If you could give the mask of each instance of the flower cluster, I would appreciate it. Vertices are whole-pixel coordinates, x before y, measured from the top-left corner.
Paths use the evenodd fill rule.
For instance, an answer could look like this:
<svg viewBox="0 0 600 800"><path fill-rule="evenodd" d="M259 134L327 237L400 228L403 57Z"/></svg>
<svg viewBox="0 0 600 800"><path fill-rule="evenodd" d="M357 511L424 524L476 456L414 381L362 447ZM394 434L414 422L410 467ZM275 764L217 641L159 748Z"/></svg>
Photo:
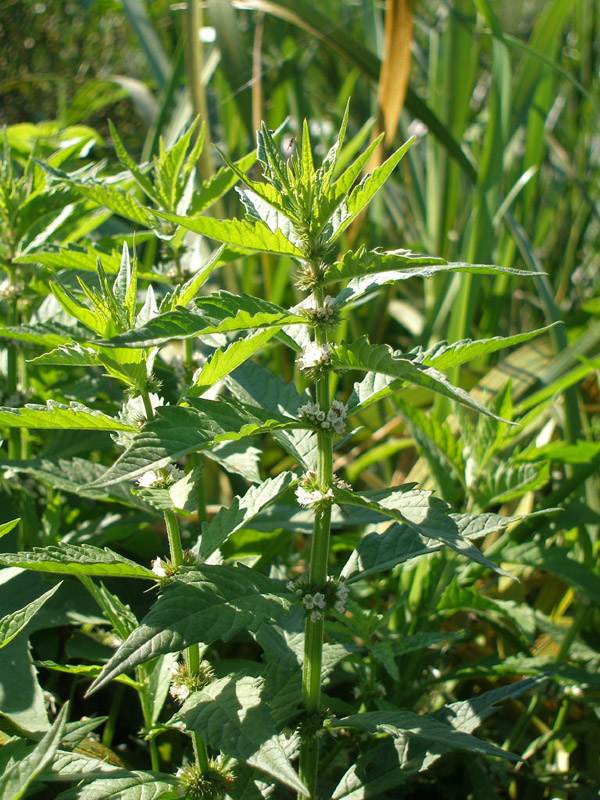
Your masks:
<svg viewBox="0 0 600 800"><path fill-rule="evenodd" d="M332 353L331 348L327 343L321 346L314 342L310 342L303 350L297 360L299 368L310 375L315 375L322 371L330 365Z"/></svg>
<svg viewBox="0 0 600 800"><path fill-rule="evenodd" d="M179 780L178 796L184 800L221 800L226 795L234 781L233 772L226 762L220 758L214 759L210 758L208 764L208 769L203 772L197 764L190 764L178 770L175 776Z"/></svg>
<svg viewBox="0 0 600 800"><path fill-rule="evenodd" d="M151 562L152 571L159 579L161 584L169 581L178 570L178 566L168 559L158 557ZM183 557L182 566L198 566L204 564L204 559L195 555L188 550L184 550Z"/></svg>
<svg viewBox="0 0 600 800"><path fill-rule="evenodd" d="M323 618L327 610L334 609L337 613L344 614L346 601L349 594L349 590L345 583L329 577L324 588L317 589L309 584L306 578L301 579L297 582L289 581L287 587L297 595L306 611L310 613L310 617L313 622Z"/></svg>
<svg viewBox="0 0 600 800"><path fill-rule="evenodd" d="M331 487L324 492L318 488L317 481L317 473L311 470L303 475L295 492L298 503L303 506L312 508L317 507L322 504L327 504L332 502L334 496Z"/></svg>
<svg viewBox="0 0 600 800"><path fill-rule="evenodd" d="M170 463L164 468L156 471L152 470L148 471L138 478L136 482L140 488L165 488L185 477L185 473L180 469Z"/></svg>
<svg viewBox="0 0 600 800"><path fill-rule="evenodd" d="M345 431L348 408L345 404L337 400L333 400L329 410L326 414L317 403L308 403L304 404L298 409L300 416L316 422L322 429L332 429L336 434L341 435Z"/></svg>
<svg viewBox="0 0 600 800"><path fill-rule="evenodd" d="M215 674L211 665L208 661L204 660L200 663L197 673L191 674L186 663L179 663L173 666L171 671L172 677L169 692L172 697L182 703L188 698L191 693L200 690L214 680Z"/></svg>
<svg viewBox="0 0 600 800"><path fill-rule="evenodd" d="M335 303L335 298L329 295L325 296L322 307L319 305L314 295L312 293L302 304L299 310L312 324L318 324L333 325L337 320L337 309Z"/></svg>

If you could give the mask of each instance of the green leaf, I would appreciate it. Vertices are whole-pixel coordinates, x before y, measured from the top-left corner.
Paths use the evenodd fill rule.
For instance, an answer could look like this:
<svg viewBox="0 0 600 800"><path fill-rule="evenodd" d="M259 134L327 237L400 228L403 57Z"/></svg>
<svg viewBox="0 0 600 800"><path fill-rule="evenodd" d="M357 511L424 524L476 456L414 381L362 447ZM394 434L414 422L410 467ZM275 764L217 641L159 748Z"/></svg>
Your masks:
<svg viewBox="0 0 600 800"><path fill-rule="evenodd" d="M71 460L61 459L54 460L48 459L33 459L26 461L0 460L0 468L8 468L15 472L28 474L41 481L60 490L74 494L80 497L109 502L118 502L131 507L137 507L149 513L153 513L152 508L132 494L129 486L120 485L114 486L109 490L101 489L88 489L86 485L99 480L105 475L107 469L104 465L79 458L75 458Z"/></svg>
<svg viewBox="0 0 600 800"><path fill-rule="evenodd" d="M242 309L233 316L225 318L218 322L209 322L203 315L181 308L154 317L143 327L133 329L111 339L102 342L103 346L123 348L144 348L160 345L173 340L181 340L219 333L224 333L265 328L278 329L286 325L306 323L306 319L285 309L253 312ZM278 309L274 304L270 304L274 309Z"/></svg>
<svg viewBox="0 0 600 800"><path fill-rule="evenodd" d="M0 539L7 534L16 527L16 525L21 521L21 517L8 522L0 524Z"/></svg>
<svg viewBox="0 0 600 800"><path fill-rule="evenodd" d="M96 273L99 258L107 274L118 274L121 262L122 254L117 248L108 251L91 244L83 246L72 243L65 245L46 245L46 249L18 257L19 263L32 263L39 264L53 270L70 270L90 272ZM140 278L169 284L170 280L165 274L157 272L142 272L138 273Z"/></svg>
<svg viewBox="0 0 600 800"><path fill-rule="evenodd" d="M168 406L159 408L160 418L146 424L142 431L135 436L131 445L101 479L91 483L88 488L97 488L109 486L127 479L131 480L151 469L159 469L189 453L204 450L219 442L239 439L274 430L304 428L306 423L227 398L222 398L217 401L202 399L189 399L190 407Z"/></svg>
<svg viewBox="0 0 600 800"><path fill-rule="evenodd" d="M383 282L393 282L416 277L431 279L438 273L442 273L505 274L527 277L535 277L540 273L530 271L492 265L476 265L459 262L448 262L441 257L417 254L407 250L384 251L377 249L370 251L363 245L356 251L348 250L339 261L328 267L324 274L325 282L330 283L346 280L365 278L367 282L371 277L377 280L380 273L389 273L389 278ZM357 283L352 285L363 294L369 289L368 284ZM381 283L374 283L373 288Z"/></svg>
<svg viewBox="0 0 600 800"><path fill-rule="evenodd" d="M53 429L121 431L136 431L135 427L78 403L72 402L68 406L49 400L46 406L29 404L20 409L6 408L0 408L0 427L13 428Z"/></svg>
<svg viewBox="0 0 600 800"><path fill-rule="evenodd" d="M156 221L152 213L139 203L134 197L115 185L111 185L105 182L78 182L67 179L67 184L71 186L80 194L97 205L104 207L125 218L141 225L145 228L153 230L156 226Z"/></svg>
<svg viewBox="0 0 600 800"><path fill-rule="evenodd" d="M526 544L508 548L501 553L502 562L528 566L544 570L556 576L589 602L600 604L600 577L587 565L569 557L569 550L555 545L548 547L541 543L531 542Z"/></svg>
<svg viewBox="0 0 600 800"><path fill-rule="evenodd" d="M353 189L346 199L342 202L333 218L333 234L330 240L332 241L340 236L343 232L368 204L378 190L382 186L417 137L412 137L383 163L374 170L372 174L367 175L359 185Z"/></svg>
<svg viewBox="0 0 600 800"><path fill-rule="evenodd" d="M189 214L194 217L209 207L219 198L228 192L235 184L241 175L244 181L248 180L243 171L249 169L255 161L255 153L251 152L235 163L224 157L222 152L216 148L225 159L228 166L222 167L211 177L207 180L203 181L200 188L193 193Z"/></svg>
<svg viewBox="0 0 600 800"><path fill-rule="evenodd" d="M83 676L86 678L95 678L102 672L102 665L89 665L91 664L79 665L61 664L47 660L45 661L36 661L35 665L51 671L71 675ZM140 689L140 684L127 676L122 675L114 680L135 689Z"/></svg>
<svg viewBox="0 0 600 800"><path fill-rule="evenodd" d="M259 485L250 487L243 497L235 497L229 508L222 508L211 521L202 523L202 531L198 544L193 548L193 552L203 558L207 558L227 540L236 531L248 525L246 524L288 490L296 480L296 476L290 472L282 472L275 478L269 478Z"/></svg>
<svg viewBox="0 0 600 800"><path fill-rule="evenodd" d="M101 362L96 351L92 348L83 346L75 342L60 345L56 348L49 352L32 359L28 359L28 363L39 365L82 366L88 366L95 367L99 366Z"/></svg>
<svg viewBox="0 0 600 800"><path fill-rule="evenodd" d="M61 574L113 577L125 577L155 580L156 576L148 569L106 548L102 549L86 544L80 545L63 544L44 548L35 548L31 551L16 553L0 553L0 565L5 566Z"/></svg>
<svg viewBox="0 0 600 800"><path fill-rule="evenodd" d="M436 539L462 555L500 574L511 576L483 556L481 552L462 535L456 520L447 513L451 507L428 492L413 489L408 485L393 488L389 490L377 490L358 494L345 489L333 488L335 500L340 505L356 505L379 512L409 526L423 536ZM468 524L472 517L466 515L460 519L462 525Z"/></svg>
<svg viewBox="0 0 600 800"><path fill-rule="evenodd" d="M117 156L121 162L130 172L138 185L144 193L158 204L159 203L157 195L149 178L144 174L143 169L137 166L124 146L113 123L109 119L109 127Z"/></svg>
<svg viewBox="0 0 600 800"><path fill-rule="evenodd" d="M194 382L186 392L186 397L196 397L201 395L245 362L256 352L276 335L276 329L267 329L236 341L223 350L219 348L213 353L202 367L194 376Z"/></svg>
<svg viewBox="0 0 600 800"><path fill-rule="evenodd" d="M59 746L65 727L66 717L68 710L68 704L65 704L51 728L32 751L6 770L0 778L0 796L6 800L21 800L26 794L30 786L35 782L37 777L52 760Z"/></svg>
<svg viewBox="0 0 600 800"><path fill-rule="evenodd" d="M440 370L445 370L479 357L529 340L546 332L559 323L554 323L545 327L524 333L506 337L499 336L487 339L473 341L468 339L450 344L442 342L425 351L415 351L417 361L426 366L432 366Z"/></svg>
<svg viewBox="0 0 600 800"><path fill-rule="evenodd" d="M60 794L57 800L173 800L178 797L177 790L177 782L172 776L159 773L136 771L126 772L124 776L121 769L120 776L108 777L96 780L82 786L78 786Z"/></svg>
<svg viewBox="0 0 600 800"><path fill-rule="evenodd" d="M169 295L161 302L161 310L172 310L179 306L186 307L195 297L214 269L238 258L242 251L237 250L221 245L192 277L181 286L177 286L171 295Z"/></svg>
<svg viewBox="0 0 600 800"><path fill-rule="evenodd" d="M50 590L23 608L12 613L0 619L0 649L4 647L12 641L27 625L29 621L52 595L54 594L61 585L59 582Z"/></svg>
<svg viewBox="0 0 600 800"><path fill-rule="evenodd" d="M134 250L133 264L130 258L129 251L126 242L123 243L122 256L119 271L113 285L111 294L114 298L117 304L125 313L126 321L129 327L133 326L135 321L135 317L137 293L137 258Z"/></svg>
<svg viewBox="0 0 600 800"><path fill-rule="evenodd" d="M0 337L48 347L55 347L69 343L75 338L88 338L89 332L77 327L68 326L53 322L46 322L33 325L11 326L0 327Z"/></svg>
<svg viewBox="0 0 600 800"><path fill-rule="evenodd" d="M181 710L175 715L174 720L183 720L187 728L198 732L209 745L242 762L259 769L298 792L305 794L307 790L291 766L289 759L277 735L274 723L262 695L263 683L261 679L244 676L230 676L213 682L201 691L195 693L186 700Z"/></svg>
<svg viewBox="0 0 600 800"><path fill-rule="evenodd" d="M160 212L154 212L160 217L200 234L232 246L242 248L246 251L253 251L271 253L277 255L287 255L298 258L303 258L302 252L284 236L280 230L272 232L266 224L258 222L254 223L240 220L220 220L203 216L191 218Z"/></svg>
<svg viewBox="0 0 600 800"><path fill-rule="evenodd" d="M355 727L373 734L387 734L396 739L412 737L428 742L429 746L441 746L445 749L462 750L500 757L519 762L519 757L496 746L461 731L431 716L399 711L375 711L351 715L331 724L332 727Z"/></svg>
<svg viewBox="0 0 600 800"><path fill-rule="evenodd" d="M440 550L443 544L429 544L427 539L412 528L405 524L394 523L381 534L373 532L366 535L357 546L346 563L341 573L340 577L349 582L357 580L368 575L386 571L405 561Z"/></svg>
<svg viewBox="0 0 600 800"><path fill-rule="evenodd" d="M165 488L151 488L138 490L134 492L153 507L161 511L175 510L179 514L188 515L198 511L198 482L201 477L202 472L201 468L194 468L180 480Z"/></svg>
<svg viewBox="0 0 600 800"><path fill-rule="evenodd" d="M393 350L387 345L372 345L365 335L350 345L344 343L332 348L332 366L338 370L347 370L354 369L374 372L386 376L388 380L376 382L370 393L361 392L356 386L349 403L350 412L356 410L359 403L373 402L391 392L400 389L407 383L419 386L453 400L476 411L504 422L510 422L499 417L460 388L452 385L443 373L432 367L427 367L415 361L412 355L395 355ZM370 377L368 382L374 382Z"/></svg>
<svg viewBox="0 0 600 800"><path fill-rule="evenodd" d="M163 592L139 626L121 646L105 667L101 675L89 689L90 694L117 676L159 655L180 651L197 642L205 647L218 639L226 641L241 630L256 631L262 622L273 622L287 612L290 603L289 594L279 583L245 567L224 565L179 569L176 579L163 587Z"/></svg>

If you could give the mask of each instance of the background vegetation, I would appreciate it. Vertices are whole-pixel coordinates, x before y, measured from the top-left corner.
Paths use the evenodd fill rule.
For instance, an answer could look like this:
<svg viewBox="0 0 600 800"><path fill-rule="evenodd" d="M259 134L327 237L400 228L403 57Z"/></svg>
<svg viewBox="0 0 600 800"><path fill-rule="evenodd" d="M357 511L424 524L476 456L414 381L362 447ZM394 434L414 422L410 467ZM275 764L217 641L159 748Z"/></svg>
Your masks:
<svg viewBox="0 0 600 800"><path fill-rule="evenodd" d="M404 786L402 797L593 798L600 783L600 678L598 531L600 283L598 196L600 156L599 9L595 0L549 0L496 4L483 0L310 2L209 0L202 7L161 1L0 2L0 122L6 125L3 187L24 177L11 196L16 208L27 204L27 158L32 154L69 173L94 159L106 158L103 172L131 192L137 191L115 156L109 118L137 164L159 154L159 136L171 146L198 113L208 123L200 173L207 180L223 164L211 141L235 161L252 151L261 119L273 130L284 122L283 153L292 152L304 118L324 155L351 97L345 163L382 130L387 135L370 168L414 133L420 137L369 209L344 235L343 248L405 248L454 260L539 271L537 281L512 276L442 275L431 281L410 280L381 289L375 305L357 305L348 323L351 333L407 350L437 341L513 335L561 320L548 334L506 353L482 356L448 372L454 382L521 425L517 428L472 419L416 388L360 415L360 430L336 452L335 471L366 490L417 481L460 510L518 515L560 506L563 513L530 518L482 542L486 554L520 579L491 578L443 551L398 567L366 587L360 601L372 616L357 638L370 644L368 659L333 673L328 693L348 703L348 669L370 701L385 709L385 696L414 711L428 711L526 676L550 676L526 696L506 702L486 724L486 738L526 758L517 768L454 754ZM115 455L108 435L34 431L17 438L12 430L3 444L2 514L23 522L3 539L5 553L62 542L105 544L144 564L166 549L162 523L122 498L86 496L47 465L78 456L108 466ZM110 653L109 628L83 588L51 598L28 628L31 659L25 643L0 665L0 729L39 732L54 706L71 697L76 715L110 714L101 742L131 767L147 767L147 744L138 735L143 719L117 716L127 690L118 685L90 700L81 699L90 679L58 666L100 664ZM55 250L91 239L107 253L134 238L144 279L161 289L191 273L210 251L206 241L177 253L168 243L145 238L141 221L79 192L75 223L49 225L67 201L47 176L47 202L26 224L11 215L7 189L0 210L0 260L5 271L3 326L52 322L57 309L48 298L48 270L75 284ZM88 399L114 411L121 397L103 374L34 364L12 375L6 357L3 406ZM293 306L298 300L291 259L258 254L234 262L221 271L222 287ZM306 528L276 519L258 532L242 529L229 542L227 556L254 557L260 567L275 560L301 570L306 553ZM211 514L245 488L244 479L207 462L204 485ZM33 572L22 577L19 592L0 593L2 616L20 607L49 587ZM259 649L251 637L238 637L213 654L225 674L235 659L259 660ZM156 366L167 400L176 397L182 352L173 346ZM265 446L260 469L271 477L290 465L274 441ZM289 382L295 362L284 348L272 348L264 359ZM231 190L210 211L220 218L242 216L238 196ZM176 738L167 733L159 740L163 767L181 762ZM333 548L341 560L357 542L358 532L339 532ZM30 360L45 350L34 339L16 345ZM419 632L426 649L403 650L403 641ZM185 38L194 26L204 28L202 48ZM76 137L90 145L68 149ZM198 520L185 523L191 539ZM137 615L145 610L131 593Z"/></svg>

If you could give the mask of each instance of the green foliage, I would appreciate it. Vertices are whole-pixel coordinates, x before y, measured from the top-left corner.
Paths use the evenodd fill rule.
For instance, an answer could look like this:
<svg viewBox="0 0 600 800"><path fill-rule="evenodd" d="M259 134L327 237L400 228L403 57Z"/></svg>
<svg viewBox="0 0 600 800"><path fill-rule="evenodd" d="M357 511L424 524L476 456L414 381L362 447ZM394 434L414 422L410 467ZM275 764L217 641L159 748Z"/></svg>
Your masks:
<svg viewBox="0 0 600 800"><path fill-rule="evenodd" d="M484 1L460 0L441 16L428 1L415 10L414 63L405 106L431 129L427 141L417 142L403 115L386 137L370 122L367 83L381 75L376 42L395 23L390 9L367 0L358 20L355 4L273 2L264 15L211 0L205 12L218 40L205 46L205 67L196 62L200 22L185 9L129 0L107 6L107 22L125 11L156 83L148 86L129 77L83 83L60 114L70 124L127 95L149 127L144 141L120 105L108 129L116 155L91 128L50 123L7 128L0 174L0 265L5 273L0 334L7 340L0 426L8 432L0 460L7 523L1 526L0 770L7 798L37 792L44 800L188 798L334 797L482 797L582 793L600 777L592 760L598 703L597 446L595 233L594 112L589 3L552 3L510 33L511 19ZM399 96L383 81L386 70L400 75L401 47L385 53L377 99L384 119ZM72 696L85 718L71 723L44 705L48 690L60 702ZM292 143L274 130L290 105ZM255 158L247 136L263 115ZM218 140L224 165L215 171L210 140ZM174 39L183 27L191 33L186 55ZM229 191L237 183L244 221ZM324 73L332 102L322 107ZM521 757L534 767L529 772L513 766ZM189 107L203 119L189 123Z"/></svg>

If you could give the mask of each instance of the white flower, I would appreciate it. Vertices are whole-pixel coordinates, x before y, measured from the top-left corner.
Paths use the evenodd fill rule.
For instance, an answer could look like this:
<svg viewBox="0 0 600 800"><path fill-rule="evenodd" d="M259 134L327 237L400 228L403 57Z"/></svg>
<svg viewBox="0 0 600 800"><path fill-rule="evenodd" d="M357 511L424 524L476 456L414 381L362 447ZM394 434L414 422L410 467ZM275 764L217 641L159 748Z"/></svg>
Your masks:
<svg viewBox="0 0 600 800"><path fill-rule="evenodd" d="M320 611L314 610L311 613L311 621L314 622L323 618L323 614Z"/></svg>
<svg viewBox="0 0 600 800"><path fill-rule="evenodd" d="M333 483L336 488L351 491L352 489L351 485L345 481L341 479L335 474L333 476Z"/></svg>
<svg viewBox="0 0 600 800"><path fill-rule="evenodd" d="M160 478L156 472L151 470L142 475L141 477L136 480L137 485L143 488L150 488L156 485L160 482Z"/></svg>
<svg viewBox="0 0 600 800"><path fill-rule="evenodd" d="M334 495L330 487L325 493L317 489L309 491L300 486L296 490L296 496L299 504L306 507L311 507L325 501L333 500Z"/></svg>
<svg viewBox="0 0 600 800"><path fill-rule="evenodd" d="M180 684L181 685L171 685L169 692L172 697L182 703L189 697L190 693L190 689L188 686Z"/></svg>
<svg viewBox="0 0 600 800"><path fill-rule="evenodd" d="M161 578L167 577L167 571L166 573L164 562L159 558L157 558L152 561L152 572Z"/></svg>
<svg viewBox="0 0 600 800"><path fill-rule="evenodd" d="M318 592L314 594L313 599L314 605L321 609L325 608L325 597L322 593Z"/></svg>
<svg viewBox="0 0 600 800"><path fill-rule="evenodd" d="M308 611L314 608L315 604L314 597L310 594L306 594L303 598L303 603Z"/></svg>
<svg viewBox="0 0 600 800"><path fill-rule="evenodd" d="M343 601L339 600L334 603L334 608L338 613L343 614L345 613L345 604Z"/></svg>
<svg viewBox="0 0 600 800"><path fill-rule="evenodd" d="M329 364L331 360L332 353L329 344L321 346L311 341L304 349L298 358L297 362L301 370L318 369Z"/></svg>
<svg viewBox="0 0 600 800"><path fill-rule="evenodd" d="M301 416L315 416L320 412L320 408L318 404L306 403L299 407L298 412Z"/></svg>

